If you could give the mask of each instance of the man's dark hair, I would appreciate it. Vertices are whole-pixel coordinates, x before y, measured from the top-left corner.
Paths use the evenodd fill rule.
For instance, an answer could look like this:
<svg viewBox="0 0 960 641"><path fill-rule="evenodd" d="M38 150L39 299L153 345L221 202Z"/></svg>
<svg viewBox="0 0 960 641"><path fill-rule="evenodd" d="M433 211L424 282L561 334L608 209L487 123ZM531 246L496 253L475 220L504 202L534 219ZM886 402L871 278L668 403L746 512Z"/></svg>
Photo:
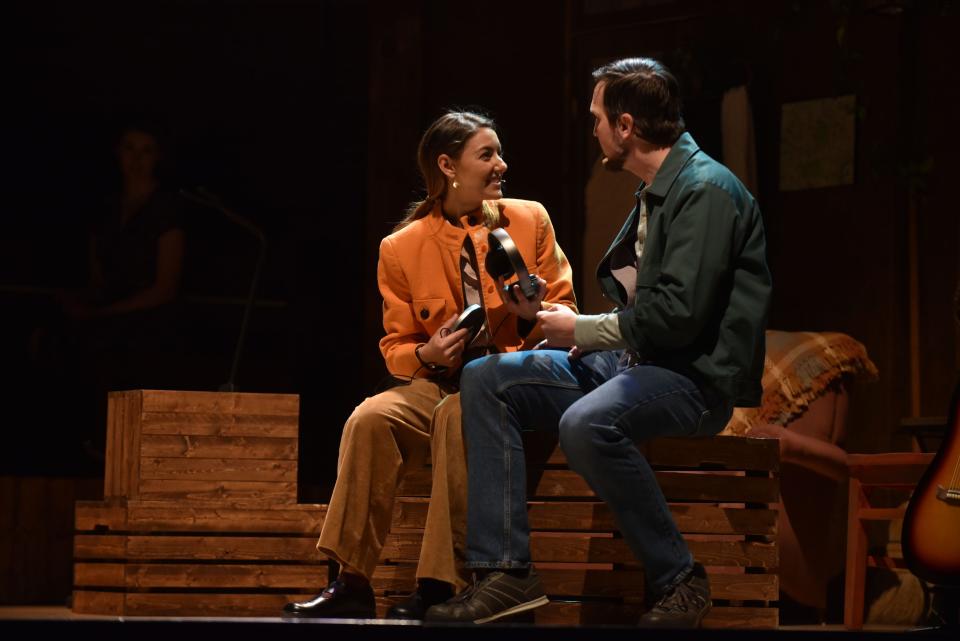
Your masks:
<svg viewBox="0 0 960 641"><path fill-rule="evenodd" d="M603 105L611 126L615 126L617 120L621 114L628 113L634 118L634 134L656 145L671 146L685 130L679 84L670 71L658 61L648 58L625 58L599 67L592 74L595 83L604 82Z"/></svg>

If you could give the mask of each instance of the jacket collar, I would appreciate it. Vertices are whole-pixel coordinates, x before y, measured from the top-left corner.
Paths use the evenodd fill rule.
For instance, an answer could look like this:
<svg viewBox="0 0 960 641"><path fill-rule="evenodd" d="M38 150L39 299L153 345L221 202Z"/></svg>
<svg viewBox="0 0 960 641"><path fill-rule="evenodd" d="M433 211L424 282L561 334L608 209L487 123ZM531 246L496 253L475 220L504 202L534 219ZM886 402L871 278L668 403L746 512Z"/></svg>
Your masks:
<svg viewBox="0 0 960 641"><path fill-rule="evenodd" d="M648 193L661 198L665 198L680 172L692 157L701 150L691 135L685 131L672 146L649 187ZM642 181L636 193L637 198L641 197L640 193L646 185Z"/></svg>
<svg viewBox="0 0 960 641"><path fill-rule="evenodd" d="M478 229L484 228L484 220L481 209L474 213L474 219L478 220L477 224L470 225L469 215L463 215L460 220L462 227L458 227L448 222L442 213L441 205L438 201L433 207L428 215L423 218L424 225L427 227L429 235L437 237L442 242L452 247L457 248L461 247L468 232L473 232ZM491 206L498 207L497 201L484 201L483 207Z"/></svg>

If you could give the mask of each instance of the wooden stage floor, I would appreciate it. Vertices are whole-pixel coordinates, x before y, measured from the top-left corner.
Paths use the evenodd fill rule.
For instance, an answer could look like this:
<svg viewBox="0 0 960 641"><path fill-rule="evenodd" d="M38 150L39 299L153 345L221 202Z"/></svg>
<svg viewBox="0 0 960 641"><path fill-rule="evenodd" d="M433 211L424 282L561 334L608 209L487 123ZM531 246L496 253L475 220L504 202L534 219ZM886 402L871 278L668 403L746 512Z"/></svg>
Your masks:
<svg viewBox="0 0 960 641"><path fill-rule="evenodd" d="M388 641L407 639L448 641L454 634L459 641L487 639L496 634L545 638L555 641L596 639L599 635L606 641L666 638L676 641L682 638L724 641L758 641L775 637L788 641L801 641L806 638L822 641L835 637L848 641L863 639L891 639L902 635L951 640L956 635L941 631L910 631L903 627L870 626L860 631L850 631L840 626L783 626L774 630L746 630L728 629L673 631L642 630L627 626L554 627L512 623L493 624L481 626L423 625L417 622L370 620L290 619L278 617L254 618L162 617L123 617L75 614L66 607L48 606L0 606L0 635L7 639L28 639L31 634L39 639L62 638L68 634L90 639L134 638L140 640L157 638L169 641L178 635L185 639L209 637L279 641L304 638L336 640L381 639Z"/></svg>

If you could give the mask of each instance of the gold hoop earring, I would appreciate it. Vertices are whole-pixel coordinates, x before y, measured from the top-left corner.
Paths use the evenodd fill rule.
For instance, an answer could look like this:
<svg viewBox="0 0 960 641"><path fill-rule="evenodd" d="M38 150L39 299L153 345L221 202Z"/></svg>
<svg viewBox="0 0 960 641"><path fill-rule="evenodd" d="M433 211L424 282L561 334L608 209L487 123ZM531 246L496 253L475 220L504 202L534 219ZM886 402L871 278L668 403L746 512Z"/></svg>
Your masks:
<svg viewBox="0 0 960 641"><path fill-rule="evenodd" d="M459 184L455 179L452 183L452 187L453 189L457 189L459 188Z"/></svg>

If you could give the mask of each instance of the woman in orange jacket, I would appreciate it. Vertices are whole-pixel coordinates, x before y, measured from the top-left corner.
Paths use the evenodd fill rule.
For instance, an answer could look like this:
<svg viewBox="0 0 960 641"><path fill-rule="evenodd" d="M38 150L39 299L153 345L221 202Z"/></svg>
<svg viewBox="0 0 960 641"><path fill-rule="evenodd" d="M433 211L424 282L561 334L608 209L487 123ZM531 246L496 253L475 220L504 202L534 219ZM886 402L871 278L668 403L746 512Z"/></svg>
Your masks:
<svg viewBox="0 0 960 641"><path fill-rule="evenodd" d="M418 151L418 165L426 186L426 199L412 206L404 221L381 242L378 269L385 335L379 344L388 369L401 384L361 402L345 424L340 446L337 478L317 548L339 563L342 571L323 593L310 601L286 604L286 614L322 617L375 617L375 602L370 580L389 531L395 492L406 470L417 468L432 456L432 491L417 572L418 590L388 611L391 618L421 618L427 606L447 600L463 584L455 559L463 555L466 521L466 460L460 428L459 369L464 361L483 354L528 349L544 338L535 317L544 304L576 307L570 266L556 241L549 215L540 203L503 198L502 185L507 167L492 120L471 112L449 112L433 123L422 136ZM539 293L529 301L514 283L512 296L504 294L502 279L493 279L484 268L490 230L502 227L510 234L530 274L538 274ZM450 331L458 315L472 303L481 304L486 318L482 329L468 345L466 329Z"/></svg>

